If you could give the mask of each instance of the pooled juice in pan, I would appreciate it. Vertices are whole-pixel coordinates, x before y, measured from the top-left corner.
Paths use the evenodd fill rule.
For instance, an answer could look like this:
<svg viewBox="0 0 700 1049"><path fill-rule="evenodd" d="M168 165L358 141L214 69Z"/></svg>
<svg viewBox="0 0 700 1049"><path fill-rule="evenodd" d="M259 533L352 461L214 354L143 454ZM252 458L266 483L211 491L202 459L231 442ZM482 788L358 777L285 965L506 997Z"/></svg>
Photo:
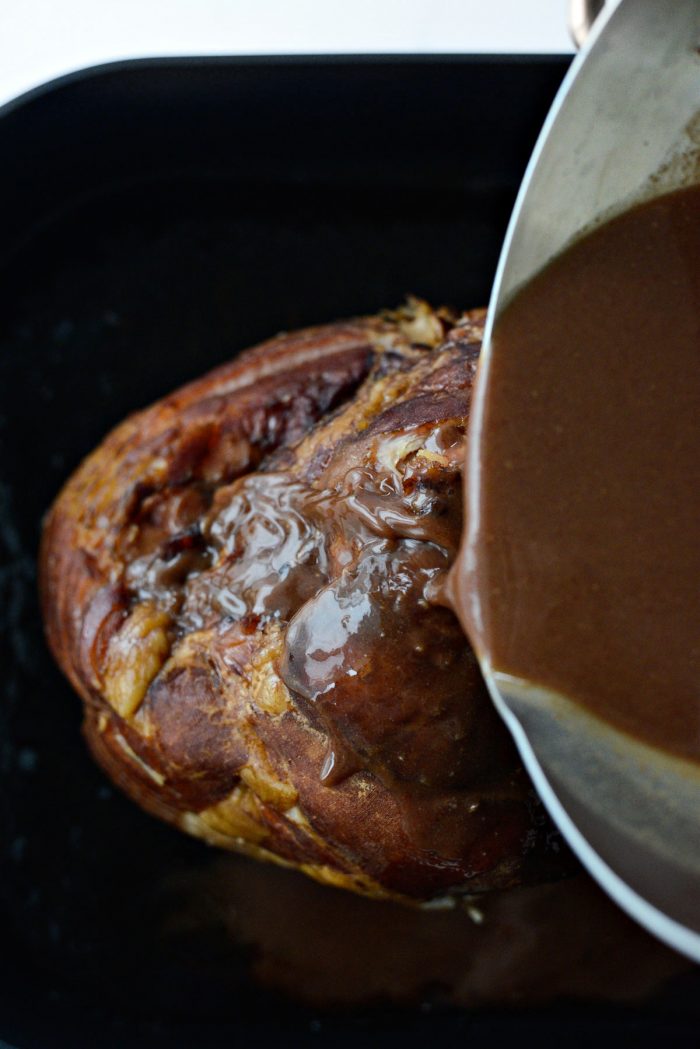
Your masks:
<svg viewBox="0 0 700 1049"><path fill-rule="evenodd" d="M700 762L700 187L693 186L638 205L579 239L518 292L495 323L490 356L482 367L471 422L465 541L452 577L454 603L476 649L492 668L558 692L640 739L686 759Z"/></svg>

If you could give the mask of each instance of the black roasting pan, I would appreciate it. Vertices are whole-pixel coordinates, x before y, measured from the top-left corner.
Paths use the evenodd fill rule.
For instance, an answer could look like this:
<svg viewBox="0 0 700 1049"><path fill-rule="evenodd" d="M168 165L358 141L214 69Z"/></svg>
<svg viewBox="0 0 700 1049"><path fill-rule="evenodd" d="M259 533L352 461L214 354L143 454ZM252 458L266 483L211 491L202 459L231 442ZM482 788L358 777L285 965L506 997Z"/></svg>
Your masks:
<svg viewBox="0 0 700 1049"><path fill-rule="evenodd" d="M510 208L536 135L569 62L569 58L451 56L137 61L87 70L34 91L0 110L0 1043L20 1049L315 1045L346 1046L507 1045L697 1045L700 982L690 970L643 1004L613 1005L580 1000L460 1009L442 1001L439 987L426 987L414 1002L397 1003L378 991L333 1007L276 990L260 976L255 943L232 943L221 902L220 856L151 819L115 792L89 759L80 735L80 705L52 662L44 643L37 604L35 558L42 516L65 477L110 427L128 413L274 332L399 304L407 292L460 307L485 304ZM249 863L247 877L261 880L246 905L289 918L300 942L319 920L328 961L345 938L325 902L299 918L303 889L282 908L278 896L293 874L261 874ZM371 909L355 939L370 956L389 925L373 921Z"/></svg>

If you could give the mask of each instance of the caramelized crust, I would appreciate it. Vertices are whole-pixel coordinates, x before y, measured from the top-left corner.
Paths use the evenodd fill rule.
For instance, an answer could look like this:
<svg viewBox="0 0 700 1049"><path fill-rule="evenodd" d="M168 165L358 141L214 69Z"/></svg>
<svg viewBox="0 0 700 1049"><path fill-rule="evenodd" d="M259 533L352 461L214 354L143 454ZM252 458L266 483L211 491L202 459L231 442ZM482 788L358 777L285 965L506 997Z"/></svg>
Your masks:
<svg viewBox="0 0 700 1049"><path fill-rule="evenodd" d="M274 338L126 420L87 458L66 485L47 517L40 560L46 633L56 658L85 702L85 734L95 756L117 784L147 810L212 843L301 868L318 879L371 894L425 899L450 891L476 892L555 875L566 861L485 690L472 652L440 595L461 533L461 463L470 396L482 334L482 310L458 318L415 301L400 311Z"/></svg>

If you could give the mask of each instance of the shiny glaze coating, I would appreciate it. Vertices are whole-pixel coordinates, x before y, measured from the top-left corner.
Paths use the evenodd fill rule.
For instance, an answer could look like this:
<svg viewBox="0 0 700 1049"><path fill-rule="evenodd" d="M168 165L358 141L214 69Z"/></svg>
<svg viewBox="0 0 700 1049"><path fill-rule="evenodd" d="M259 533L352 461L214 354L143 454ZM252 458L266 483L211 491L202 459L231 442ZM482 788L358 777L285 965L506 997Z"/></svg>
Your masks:
<svg viewBox="0 0 700 1049"><path fill-rule="evenodd" d="M491 706L473 654L443 596L445 579L458 547L462 518L461 470L470 397L482 333L482 310L457 318L414 301L401 311L277 337L128 419L87 459L69 481L47 517L42 552L42 588L48 638L56 657L85 702L85 732L93 752L115 781L148 810L211 842L298 867L319 879L372 894L425 900L448 891L481 891L558 874L567 864L504 729Z"/></svg>

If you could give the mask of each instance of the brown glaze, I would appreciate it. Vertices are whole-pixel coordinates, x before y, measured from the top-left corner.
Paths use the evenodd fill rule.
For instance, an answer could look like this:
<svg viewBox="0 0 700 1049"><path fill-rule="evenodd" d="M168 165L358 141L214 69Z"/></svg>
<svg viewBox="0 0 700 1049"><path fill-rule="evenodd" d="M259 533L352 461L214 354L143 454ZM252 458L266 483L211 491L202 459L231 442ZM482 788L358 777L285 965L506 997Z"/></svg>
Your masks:
<svg viewBox="0 0 700 1049"><path fill-rule="evenodd" d="M458 609L473 642L497 669L545 686L579 702L622 729L686 759L700 759L700 189L695 186L637 206L579 240L536 277L509 304L495 326L491 356L481 378L472 438L475 450L466 543L453 579Z"/></svg>
<svg viewBox="0 0 700 1049"><path fill-rule="evenodd" d="M149 810L216 844L298 866L318 879L372 893L424 899L452 889L478 891L560 873L568 864L485 692L473 653L441 595L461 532L461 471L467 415L484 319L481 311L457 319L415 303L400 312L280 337L159 402L119 426L71 478L47 518L42 553L42 580L47 633L56 657L86 702L86 735L95 755L117 782Z"/></svg>
<svg viewBox="0 0 700 1049"><path fill-rule="evenodd" d="M174 872L158 892L165 949L199 974L206 964L207 979L224 990L240 985L240 946L247 946L253 975L261 984L322 1009L393 1002L404 1005L517 1008L578 1002L640 1003L661 992L670 980L692 971L691 963L649 936L606 897L587 875L468 898L445 908L409 908L392 901L377 901L338 892L288 871L256 865L242 857L222 854L198 870Z"/></svg>

